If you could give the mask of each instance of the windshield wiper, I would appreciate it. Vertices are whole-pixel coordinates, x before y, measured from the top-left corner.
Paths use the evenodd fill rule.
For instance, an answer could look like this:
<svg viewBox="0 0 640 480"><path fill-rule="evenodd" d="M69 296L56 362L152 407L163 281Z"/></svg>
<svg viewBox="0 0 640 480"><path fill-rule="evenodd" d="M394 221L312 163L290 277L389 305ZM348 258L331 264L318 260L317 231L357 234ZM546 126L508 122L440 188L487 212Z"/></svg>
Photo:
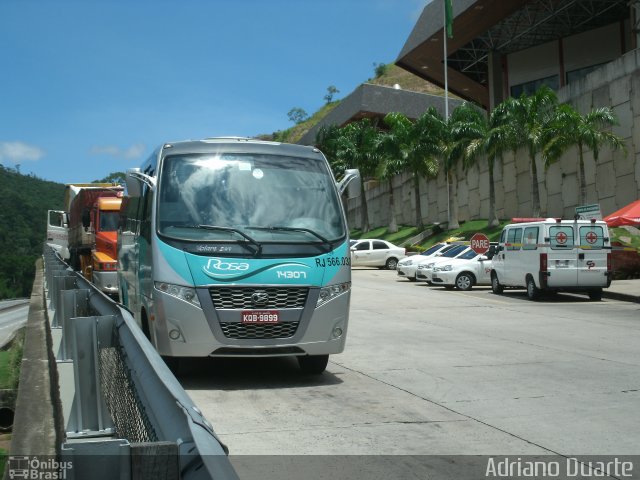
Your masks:
<svg viewBox="0 0 640 480"><path fill-rule="evenodd" d="M198 225L185 225L180 228L189 228L210 230L217 231L221 231L235 233L239 235L252 244L256 247L256 251L254 252L254 256L260 255L262 250L262 244L250 236L239 230L231 227L226 227L211 225L200 224Z"/></svg>
<svg viewBox="0 0 640 480"><path fill-rule="evenodd" d="M280 231L303 232L308 233L312 235L321 240L321 242L328 245L328 251L330 251L332 246L332 242L323 236L316 232L310 229L304 228L292 227L288 227L275 226L271 227L245 227L245 228L254 230L269 231Z"/></svg>

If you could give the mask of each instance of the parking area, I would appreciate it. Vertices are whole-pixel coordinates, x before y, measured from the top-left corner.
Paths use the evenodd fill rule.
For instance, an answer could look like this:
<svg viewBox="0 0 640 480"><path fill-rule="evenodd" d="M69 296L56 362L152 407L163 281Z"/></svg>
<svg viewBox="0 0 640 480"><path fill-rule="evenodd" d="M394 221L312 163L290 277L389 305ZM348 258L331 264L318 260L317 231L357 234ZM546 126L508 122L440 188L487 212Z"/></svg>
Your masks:
<svg viewBox="0 0 640 480"><path fill-rule="evenodd" d="M180 380L234 455L450 455L491 454L630 455L640 453L640 418L637 414L640 397L640 305L608 299L591 303L585 295L558 294L532 303L523 291L508 291L499 296L492 294L489 287L478 287L466 292L451 291L398 279L395 271L354 268L351 313L346 352L332 357L326 372L319 376L301 374L294 359L212 360L198 363L194 371Z"/></svg>

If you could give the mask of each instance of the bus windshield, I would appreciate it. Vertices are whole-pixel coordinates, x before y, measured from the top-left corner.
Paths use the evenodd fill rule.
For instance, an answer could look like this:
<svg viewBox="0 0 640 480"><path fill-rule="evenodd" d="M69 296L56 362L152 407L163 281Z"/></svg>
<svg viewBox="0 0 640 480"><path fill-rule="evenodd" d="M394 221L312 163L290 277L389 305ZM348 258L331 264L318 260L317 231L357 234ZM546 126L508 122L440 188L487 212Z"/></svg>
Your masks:
<svg viewBox="0 0 640 480"><path fill-rule="evenodd" d="M338 196L331 173L322 159L260 154L218 154L167 155L162 165L158 187L157 227L160 234L179 240L209 241L254 239L259 242L298 243L333 241L343 238L346 234Z"/></svg>

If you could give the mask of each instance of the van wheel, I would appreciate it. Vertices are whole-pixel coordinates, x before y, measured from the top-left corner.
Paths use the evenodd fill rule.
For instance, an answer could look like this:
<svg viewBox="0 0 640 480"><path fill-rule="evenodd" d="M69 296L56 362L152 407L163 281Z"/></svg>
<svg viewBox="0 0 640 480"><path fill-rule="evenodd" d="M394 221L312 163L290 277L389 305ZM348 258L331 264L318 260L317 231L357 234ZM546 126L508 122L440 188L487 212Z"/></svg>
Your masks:
<svg viewBox="0 0 640 480"><path fill-rule="evenodd" d="M601 301L602 299L602 289L596 289L598 290L593 290L588 292L588 295L591 301Z"/></svg>
<svg viewBox="0 0 640 480"><path fill-rule="evenodd" d="M498 294L502 294L504 289L504 287L500 284L498 279L497 274L494 273L491 278L491 280L492 292L497 295Z"/></svg>
<svg viewBox="0 0 640 480"><path fill-rule="evenodd" d="M464 272L459 274L456 280L455 285L459 290L463 291L467 291L472 289L474 282L475 278L469 273Z"/></svg>
<svg viewBox="0 0 640 480"><path fill-rule="evenodd" d="M397 266L398 261L397 259L392 257L392 258L387 259L386 263L385 264L385 268L389 270L395 270Z"/></svg>
<svg viewBox="0 0 640 480"><path fill-rule="evenodd" d="M303 373L314 374L320 374L324 372L328 363L329 355L310 355L306 356L301 356L297 357L300 369Z"/></svg>
<svg viewBox="0 0 640 480"><path fill-rule="evenodd" d="M527 293L527 297L531 300L535 300L539 298L540 294L540 290L536 287L534 280L531 276L528 276L526 282Z"/></svg>

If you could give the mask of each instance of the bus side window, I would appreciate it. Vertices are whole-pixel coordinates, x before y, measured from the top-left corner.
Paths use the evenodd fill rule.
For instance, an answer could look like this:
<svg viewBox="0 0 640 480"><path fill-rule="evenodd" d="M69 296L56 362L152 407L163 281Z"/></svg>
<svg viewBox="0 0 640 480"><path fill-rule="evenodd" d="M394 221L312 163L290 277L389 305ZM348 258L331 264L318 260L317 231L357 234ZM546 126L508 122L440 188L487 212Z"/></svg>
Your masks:
<svg viewBox="0 0 640 480"><path fill-rule="evenodd" d="M140 225L140 236L148 242L152 241L151 240L151 221L153 193L149 187L145 187L140 207L141 214Z"/></svg>

